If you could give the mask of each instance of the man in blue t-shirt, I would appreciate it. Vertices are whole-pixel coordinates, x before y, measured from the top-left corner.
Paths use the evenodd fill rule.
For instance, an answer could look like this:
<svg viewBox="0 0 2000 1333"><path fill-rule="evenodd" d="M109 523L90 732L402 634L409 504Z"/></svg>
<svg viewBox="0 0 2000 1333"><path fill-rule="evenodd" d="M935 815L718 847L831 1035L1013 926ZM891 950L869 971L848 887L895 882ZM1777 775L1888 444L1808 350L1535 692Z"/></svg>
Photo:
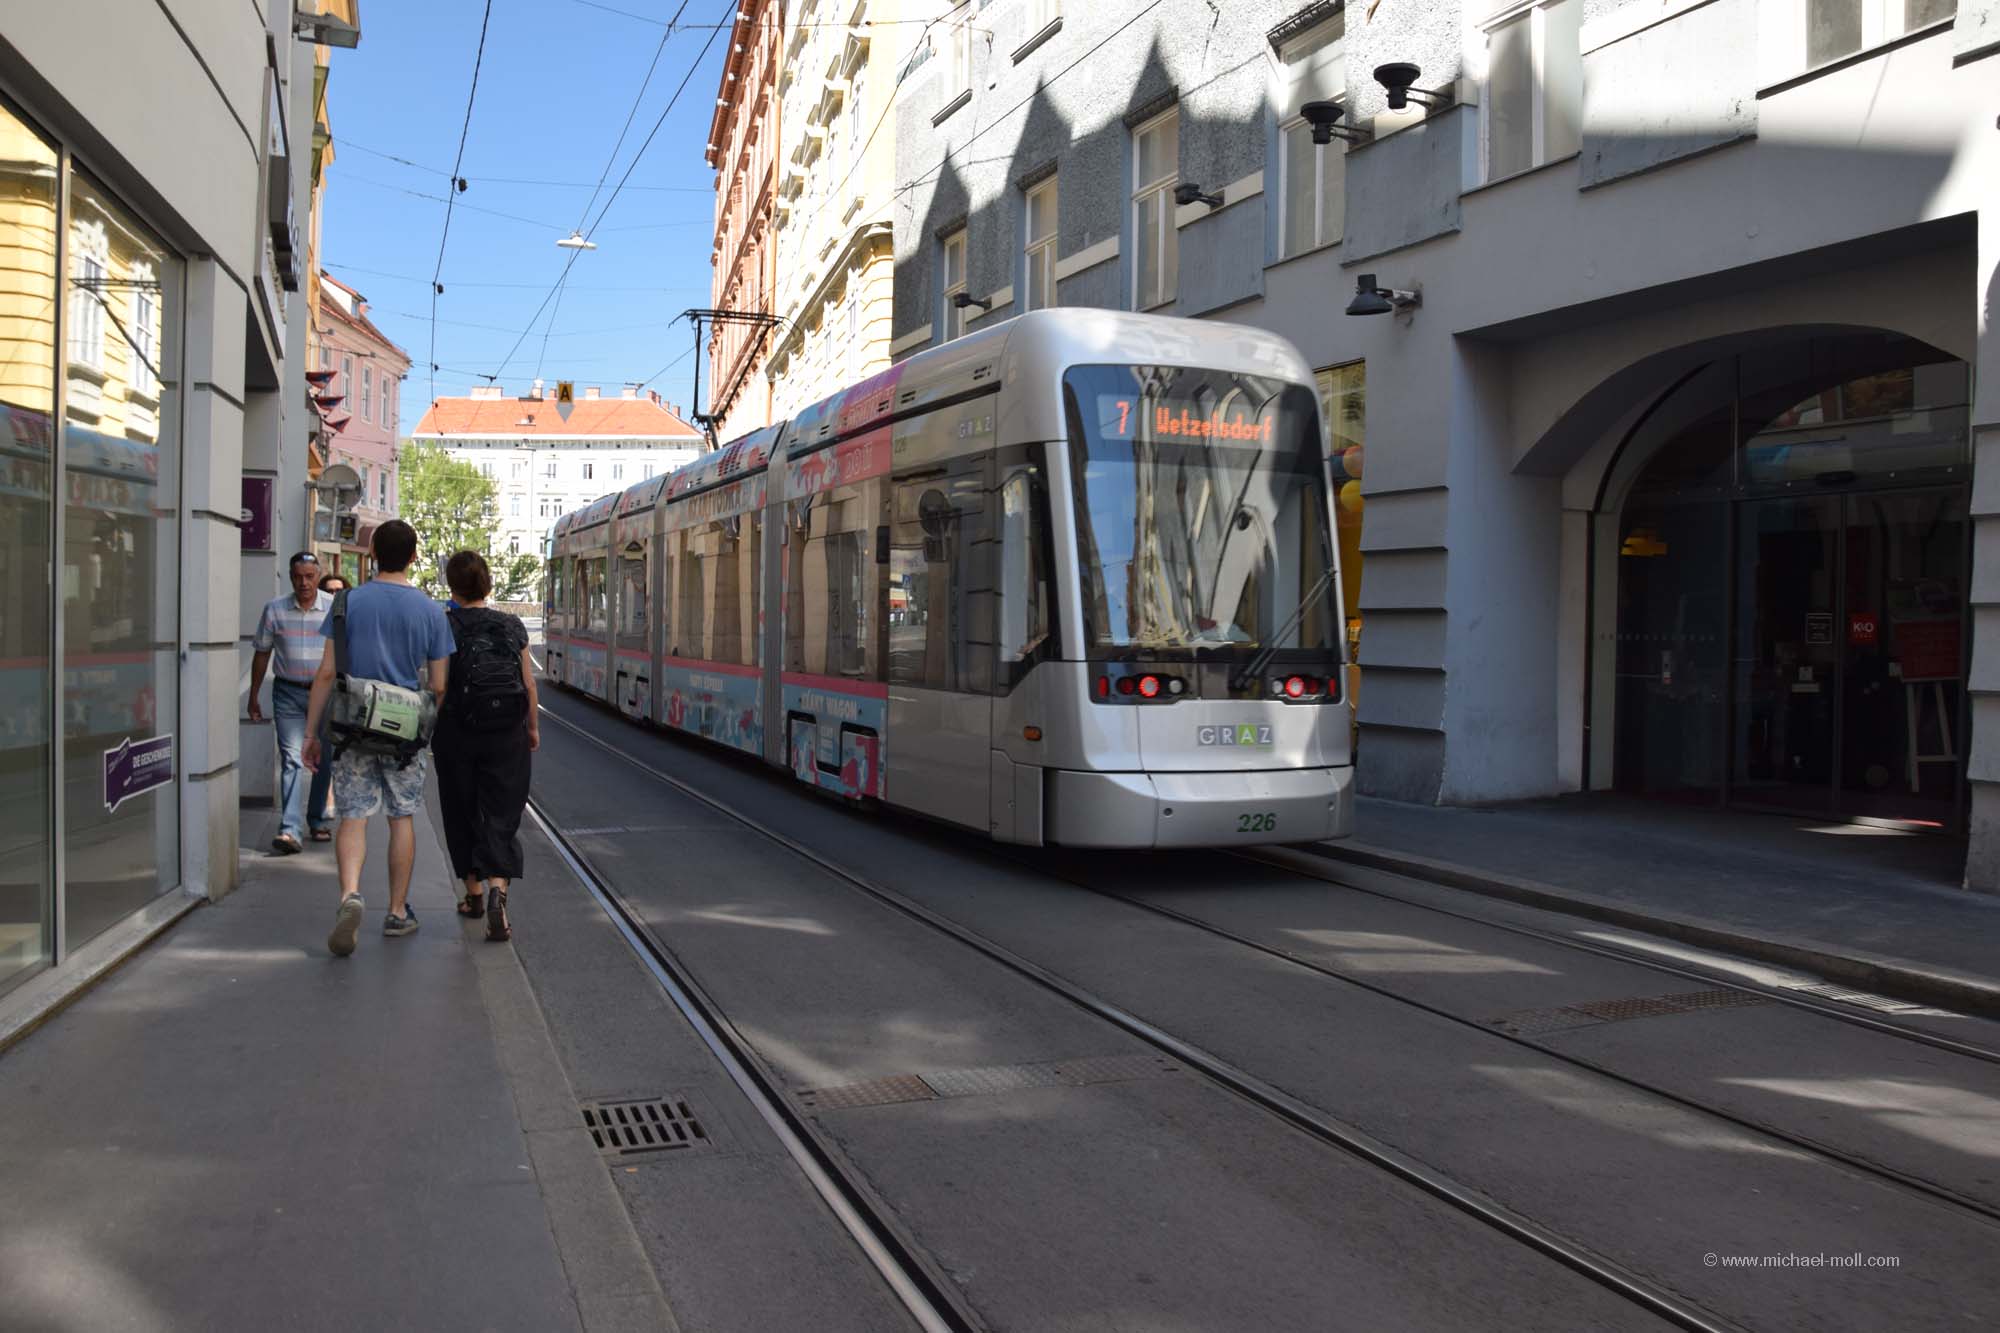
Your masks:
<svg viewBox="0 0 2000 1333"><path fill-rule="evenodd" d="M376 530L371 547L378 567L375 579L346 593L347 670L351 677L383 681L412 690L427 689L442 700L454 638L442 607L408 581L407 572L417 552L417 535L408 523L391 519ZM359 881L365 855L367 818L381 812L389 819L389 905L382 932L391 938L416 932L419 922L407 903L414 858L414 815L422 807L425 767L423 751L404 765L391 756L343 751L333 763L332 788L339 824L336 847L341 897L327 947L336 957L352 954L364 910ZM329 612L321 631L328 640L310 692L304 762L316 771L322 760L319 728L337 675L333 617Z"/></svg>

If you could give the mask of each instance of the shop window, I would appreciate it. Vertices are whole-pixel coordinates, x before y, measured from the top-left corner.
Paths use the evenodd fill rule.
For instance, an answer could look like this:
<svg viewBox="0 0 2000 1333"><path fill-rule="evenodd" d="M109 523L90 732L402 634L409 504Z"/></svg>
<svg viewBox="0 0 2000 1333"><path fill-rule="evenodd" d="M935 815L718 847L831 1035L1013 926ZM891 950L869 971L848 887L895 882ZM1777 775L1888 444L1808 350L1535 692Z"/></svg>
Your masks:
<svg viewBox="0 0 2000 1333"><path fill-rule="evenodd" d="M52 729L49 708L52 632L49 463L54 442L51 422L58 351L54 341L59 282L57 234L59 163L58 153L0 101L0 181L7 203L7 225L0 228L0 270L6 274L8 296L0 312L0 437L7 483L0 486L0 660L9 700L3 744L8 776L8 799L0 802L0 896L0 990L50 960L54 937L53 859L49 816L52 793Z"/></svg>
<svg viewBox="0 0 2000 1333"><path fill-rule="evenodd" d="M1358 604L1362 570L1361 541L1364 505L1362 493L1366 415L1365 362L1354 362L1318 371L1315 376L1327 438L1331 475L1336 498L1335 529L1341 564L1342 601L1347 618L1347 656L1350 663L1359 663L1362 619Z"/></svg>
<svg viewBox="0 0 2000 1333"><path fill-rule="evenodd" d="M94 357L97 395L68 412L63 438L67 502L60 593L64 600L64 771L70 793L103 792L106 753L128 745L128 756L147 755L178 776L178 702L179 498L171 488L179 472L177 373L181 264L144 222L83 173L73 173L68 191L72 236L88 237L90 259L72 264L82 308L94 313L81 333L94 345L75 349ZM137 791L109 802L74 796L64 805L69 877L65 887L67 948L79 946L179 881L179 808L175 782L145 785L137 766L129 777ZM146 339L126 319L140 282L156 302L160 339Z"/></svg>
<svg viewBox="0 0 2000 1333"><path fill-rule="evenodd" d="M1482 101L1484 180L1498 180L1574 154L1579 149L1581 88L1580 21L1582 0L1499 0L1481 25L1484 47L1485 71Z"/></svg>
<svg viewBox="0 0 2000 1333"><path fill-rule="evenodd" d="M1145 310L1174 301L1178 290L1178 238L1173 191L1178 179L1178 108L1149 120L1133 132L1133 172L1132 219L1134 242L1134 309Z"/></svg>

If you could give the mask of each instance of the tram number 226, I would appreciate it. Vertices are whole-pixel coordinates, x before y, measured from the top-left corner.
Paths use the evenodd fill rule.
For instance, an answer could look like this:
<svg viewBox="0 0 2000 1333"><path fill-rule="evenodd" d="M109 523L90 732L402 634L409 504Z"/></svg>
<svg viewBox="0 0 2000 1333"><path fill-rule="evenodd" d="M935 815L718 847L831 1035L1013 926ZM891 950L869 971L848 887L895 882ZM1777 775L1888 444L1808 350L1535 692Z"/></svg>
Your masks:
<svg viewBox="0 0 2000 1333"><path fill-rule="evenodd" d="M1275 831L1276 823L1276 812L1239 813L1236 831L1248 833L1268 832Z"/></svg>

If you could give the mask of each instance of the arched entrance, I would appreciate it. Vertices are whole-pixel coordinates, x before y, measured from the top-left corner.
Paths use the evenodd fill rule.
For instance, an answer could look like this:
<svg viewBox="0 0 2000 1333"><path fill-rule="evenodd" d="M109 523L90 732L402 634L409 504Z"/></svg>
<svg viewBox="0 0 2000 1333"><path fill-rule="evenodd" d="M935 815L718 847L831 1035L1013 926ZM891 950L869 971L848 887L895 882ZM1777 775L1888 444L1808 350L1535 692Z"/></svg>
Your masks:
<svg viewBox="0 0 2000 1333"><path fill-rule="evenodd" d="M1969 378L1966 363L1901 334L1844 332L1799 339L1718 359L1685 375L1629 435L1614 474L1628 480L1617 523L1613 786L1633 794L1843 818L1884 819L1959 828L1964 804L1966 606L1969 578Z"/></svg>

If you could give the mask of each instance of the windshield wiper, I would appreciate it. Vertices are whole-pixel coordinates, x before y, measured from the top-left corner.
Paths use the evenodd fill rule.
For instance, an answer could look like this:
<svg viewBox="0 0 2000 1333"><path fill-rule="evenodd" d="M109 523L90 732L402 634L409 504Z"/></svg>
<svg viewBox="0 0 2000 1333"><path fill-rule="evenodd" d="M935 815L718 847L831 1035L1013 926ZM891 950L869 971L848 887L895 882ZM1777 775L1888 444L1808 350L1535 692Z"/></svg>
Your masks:
<svg viewBox="0 0 2000 1333"><path fill-rule="evenodd" d="M1243 689L1247 682L1260 676L1280 648L1287 636L1329 585L1336 568L1330 564L1328 568L1316 581L1296 606L1288 618L1265 646L1242 668L1230 676L1229 684L1232 691Z"/></svg>

